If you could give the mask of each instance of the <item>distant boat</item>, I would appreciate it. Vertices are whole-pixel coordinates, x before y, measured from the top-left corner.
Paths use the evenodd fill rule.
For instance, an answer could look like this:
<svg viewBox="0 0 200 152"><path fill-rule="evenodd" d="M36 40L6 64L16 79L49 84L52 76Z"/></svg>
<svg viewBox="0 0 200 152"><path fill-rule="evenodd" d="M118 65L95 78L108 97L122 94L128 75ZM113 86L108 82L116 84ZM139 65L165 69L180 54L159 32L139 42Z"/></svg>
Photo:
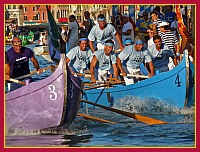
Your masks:
<svg viewBox="0 0 200 152"><path fill-rule="evenodd" d="M6 127L9 128L13 128L34 131L51 128L58 127L68 127L73 121L76 118L82 94L82 82L79 78L75 77L69 72L67 72L66 67L65 56L63 53L58 67L55 72L45 79L37 82L28 83L20 88L10 92L6 93Z"/></svg>
<svg viewBox="0 0 200 152"><path fill-rule="evenodd" d="M189 51L185 50L185 54L178 66L173 69L169 71L160 73L150 78L146 79L134 84L126 85L123 84L113 85L107 88L105 87L94 89L84 90L83 99L85 99L106 106L110 106L114 105L115 101L118 101L129 96L135 97L139 97L140 99L151 98L159 99L171 106L176 106L180 108L189 108L194 106L195 94L194 77L195 73L194 64L188 60L188 52ZM85 103L82 103L82 106L85 107ZM88 105L89 108L92 105Z"/></svg>
<svg viewBox="0 0 200 152"><path fill-rule="evenodd" d="M37 45L39 46L35 46L33 49L33 53L34 51L35 55L41 56L46 60L49 62L53 62L53 61L50 56L49 51L49 46L43 46Z"/></svg>

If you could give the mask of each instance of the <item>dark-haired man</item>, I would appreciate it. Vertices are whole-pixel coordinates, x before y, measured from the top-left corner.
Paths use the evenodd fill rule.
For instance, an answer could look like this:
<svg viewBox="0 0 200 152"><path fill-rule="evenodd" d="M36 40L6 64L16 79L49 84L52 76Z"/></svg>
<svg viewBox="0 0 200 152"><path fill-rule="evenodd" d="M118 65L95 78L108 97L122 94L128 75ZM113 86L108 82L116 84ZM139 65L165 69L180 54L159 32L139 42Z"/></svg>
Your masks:
<svg viewBox="0 0 200 152"><path fill-rule="evenodd" d="M116 56L113 51L114 42L111 40L106 40L104 44L104 49L100 49L100 50L94 52L92 60L90 66L91 78L93 83L97 82L96 81L95 74L95 66L97 66L98 72L98 80L101 81L106 81L107 79L107 75L109 70L111 74L112 73L111 69L111 65L113 67L115 79L118 83L118 70L116 64Z"/></svg>
<svg viewBox="0 0 200 152"><path fill-rule="evenodd" d="M18 37L14 37L12 41L12 48L10 48L7 52L6 63L9 63L10 67L10 77L13 78L19 77L30 73L29 64L29 59L31 60L34 66L38 72L38 73L42 73L42 71L39 66L38 62L34 55L32 50L30 48L24 47L22 46L22 42L20 38ZM18 88L22 86L20 85L19 85L11 83L11 86L10 91ZM30 81L32 81L32 79L30 76ZM4 69L7 70L9 69Z"/></svg>
<svg viewBox="0 0 200 152"><path fill-rule="evenodd" d="M67 65L69 63L70 70L72 74L77 73L77 72L80 73L84 73L84 69L85 70L89 68L88 66L92 57L92 53L91 48L90 50L87 46L88 42L86 41L88 41L86 37L81 37L79 40L79 46L77 46L73 48L67 53L66 57L66 61Z"/></svg>
<svg viewBox="0 0 200 152"><path fill-rule="evenodd" d="M89 41L89 45L92 51L95 52L94 44L93 44L95 40L97 43L97 50L103 49L104 48L104 44L106 40L111 39L112 39L112 35L113 33L116 37L117 42L118 40L120 50L123 50L124 47L123 47L121 39L119 35L116 31L115 27L111 24L107 24L106 21L106 20L103 14L99 14L97 20L98 20L98 24L94 26L93 27L90 32L88 36Z"/></svg>

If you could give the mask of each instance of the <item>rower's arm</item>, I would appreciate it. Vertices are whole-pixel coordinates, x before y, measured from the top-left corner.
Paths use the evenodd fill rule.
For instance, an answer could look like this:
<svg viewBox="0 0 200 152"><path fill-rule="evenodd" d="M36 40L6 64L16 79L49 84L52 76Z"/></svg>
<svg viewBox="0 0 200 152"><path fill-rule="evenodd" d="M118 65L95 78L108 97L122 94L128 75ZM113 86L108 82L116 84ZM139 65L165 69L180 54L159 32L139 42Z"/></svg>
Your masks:
<svg viewBox="0 0 200 152"><path fill-rule="evenodd" d="M35 57L34 55L31 59L32 62L34 66L39 73L40 73L44 72L40 69L39 64L36 58Z"/></svg>
<svg viewBox="0 0 200 152"><path fill-rule="evenodd" d="M118 81L119 80L118 77L118 69L116 65L117 64L112 64L114 71L115 80Z"/></svg>
<svg viewBox="0 0 200 152"><path fill-rule="evenodd" d="M154 66L152 61L151 61L149 62L148 62L150 70L150 74L147 76L151 77L154 76Z"/></svg>
<svg viewBox="0 0 200 152"><path fill-rule="evenodd" d="M123 68L122 65L121 61L119 57L117 57L116 62L117 67L120 71L122 74L122 76L126 76L126 73Z"/></svg>
<svg viewBox="0 0 200 152"><path fill-rule="evenodd" d="M70 61L70 60L67 56L66 58L66 64L70 72L74 75L75 73L70 67L68 64Z"/></svg>
<svg viewBox="0 0 200 152"><path fill-rule="evenodd" d="M115 35L117 40L119 44L119 45L121 52L124 48L122 44L121 37L117 32Z"/></svg>
<svg viewBox="0 0 200 152"><path fill-rule="evenodd" d="M10 78L10 64L5 64L5 80L9 80Z"/></svg>
<svg viewBox="0 0 200 152"><path fill-rule="evenodd" d="M97 60L96 56L93 56L93 58L90 65L91 79L91 80L94 84L96 81L94 74L94 69L96 65L98 60Z"/></svg>
<svg viewBox="0 0 200 152"><path fill-rule="evenodd" d="M94 49L93 41L90 41L89 39L89 44L90 48L94 54L95 51L95 47Z"/></svg>

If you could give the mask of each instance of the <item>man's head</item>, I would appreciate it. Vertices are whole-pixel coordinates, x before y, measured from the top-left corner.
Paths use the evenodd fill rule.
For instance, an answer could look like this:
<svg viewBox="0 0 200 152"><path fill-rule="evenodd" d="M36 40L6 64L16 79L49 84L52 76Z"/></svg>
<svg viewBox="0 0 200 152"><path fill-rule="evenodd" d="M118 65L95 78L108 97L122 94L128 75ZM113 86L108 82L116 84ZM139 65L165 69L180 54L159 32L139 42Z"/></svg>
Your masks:
<svg viewBox="0 0 200 152"><path fill-rule="evenodd" d="M106 20L104 15L103 14L99 14L97 18L98 24L99 22L99 26L102 30L104 28L106 24Z"/></svg>
<svg viewBox="0 0 200 152"><path fill-rule="evenodd" d="M87 47L87 43L88 41L86 37L81 37L79 40L79 46L81 51L85 51Z"/></svg>
<svg viewBox="0 0 200 152"><path fill-rule="evenodd" d="M136 51L138 51L142 50L144 43L144 37L143 37L139 35L140 36L136 36L134 42L134 47Z"/></svg>
<svg viewBox="0 0 200 152"><path fill-rule="evenodd" d="M123 15L123 20L124 24L128 22L129 20L129 16L126 14Z"/></svg>
<svg viewBox="0 0 200 152"><path fill-rule="evenodd" d="M156 46L156 48L161 48L162 40L160 36L159 35L155 35L154 37L153 35L153 40Z"/></svg>
<svg viewBox="0 0 200 152"><path fill-rule="evenodd" d="M105 44L104 51L106 55L110 55L110 53L111 53L113 49L114 43L113 41L109 39L110 40L106 40L104 46Z"/></svg>
<svg viewBox="0 0 200 152"><path fill-rule="evenodd" d="M69 17L69 21L72 22L75 20L75 16L74 15L70 15Z"/></svg>
<svg viewBox="0 0 200 152"><path fill-rule="evenodd" d="M12 45L14 49L14 50L16 53L20 53L21 51L22 46L22 42L20 38L18 37L14 37L12 41Z"/></svg>
<svg viewBox="0 0 200 152"><path fill-rule="evenodd" d="M158 14L156 10L153 10L150 14L151 17L153 21L157 20L158 18Z"/></svg>
<svg viewBox="0 0 200 152"><path fill-rule="evenodd" d="M149 20L148 19L148 13L147 12L143 12L142 14L145 21Z"/></svg>
<svg viewBox="0 0 200 152"><path fill-rule="evenodd" d="M84 12L85 19L89 19L90 17L90 13L87 11Z"/></svg>

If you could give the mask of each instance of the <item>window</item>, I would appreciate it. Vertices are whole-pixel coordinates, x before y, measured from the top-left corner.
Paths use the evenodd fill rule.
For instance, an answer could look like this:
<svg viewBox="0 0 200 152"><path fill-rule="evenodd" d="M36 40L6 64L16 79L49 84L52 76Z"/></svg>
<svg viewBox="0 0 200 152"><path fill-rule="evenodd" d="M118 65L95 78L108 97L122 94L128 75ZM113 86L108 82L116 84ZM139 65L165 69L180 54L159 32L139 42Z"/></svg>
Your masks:
<svg viewBox="0 0 200 152"><path fill-rule="evenodd" d="M36 10L36 7L33 7L33 11L36 12L37 8Z"/></svg>
<svg viewBox="0 0 200 152"><path fill-rule="evenodd" d="M37 16L37 20L40 20L40 13L38 12Z"/></svg>
<svg viewBox="0 0 200 152"><path fill-rule="evenodd" d="M24 7L24 12L27 12L27 7Z"/></svg>
<svg viewBox="0 0 200 152"><path fill-rule="evenodd" d="M8 5L8 9L11 9L11 5Z"/></svg>
<svg viewBox="0 0 200 152"><path fill-rule="evenodd" d="M42 20L45 20L45 15L43 11L42 14Z"/></svg>
<svg viewBox="0 0 200 152"><path fill-rule="evenodd" d="M33 20L37 20L37 15L35 16L33 16Z"/></svg>
<svg viewBox="0 0 200 152"><path fill-rule="evenodd" d="M27 16L24 16L24 21L27 21Z"/></svg>
<svg viewBox="0 0 200 152"><path fill-rule="evenodd" d="M16 5L13 5L13 9L16 9Z"/></svg>

